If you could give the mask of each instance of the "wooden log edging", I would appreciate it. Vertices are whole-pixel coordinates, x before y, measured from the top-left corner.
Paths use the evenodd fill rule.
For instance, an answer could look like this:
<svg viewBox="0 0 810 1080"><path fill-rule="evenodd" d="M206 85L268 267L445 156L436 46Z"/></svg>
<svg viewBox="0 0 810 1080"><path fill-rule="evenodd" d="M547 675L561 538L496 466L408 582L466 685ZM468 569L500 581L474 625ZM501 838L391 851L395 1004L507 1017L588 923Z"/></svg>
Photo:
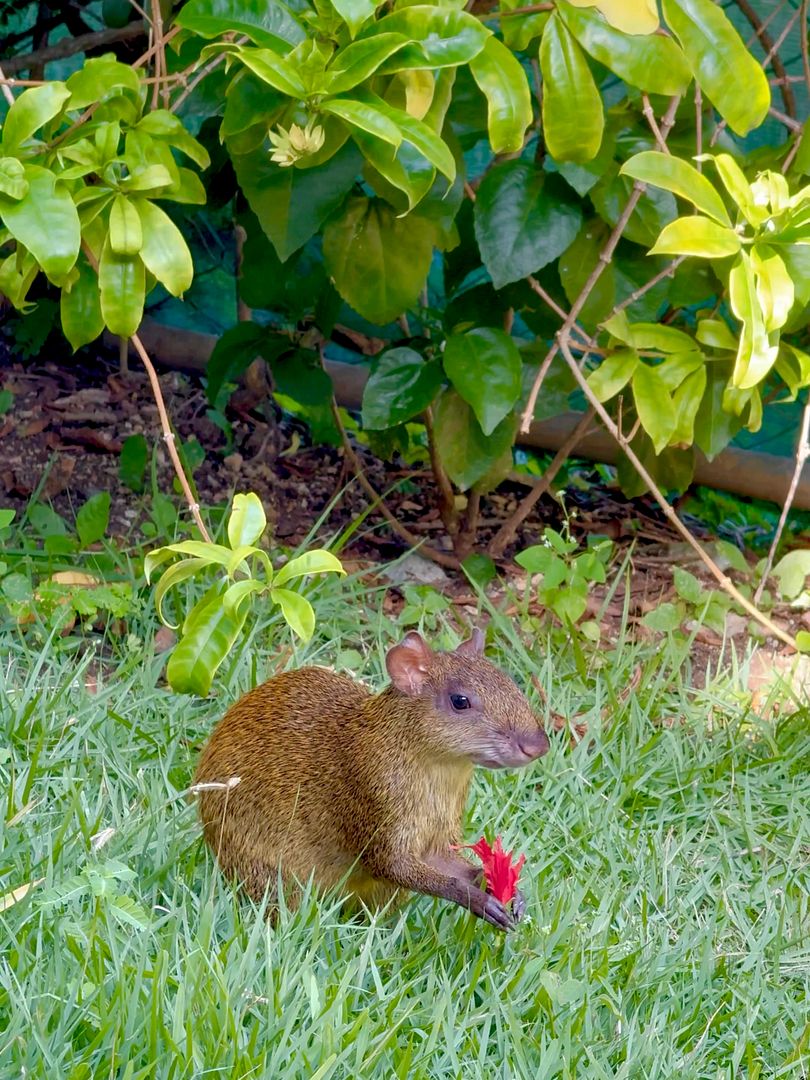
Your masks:
<svg viewBox="0 0 810 1080"><path fill-rule="evenodd" d="M781 505L788 491L794 466L794 460L756 451L728 448L710 462L697 449L694 482L740 495L769 500ZM204 370L218 337L214 335L176 328L146 319L139 332L140 338L154 362L164 367L198 373ZM568 412L546 420L533 422L529 432L519 438L518 445L554 452L562 446L581 417L580 413ZM326 359L326 368L333 381L338 404L349 409L359 409L368 372L366 367ZM619 455L618 446L608 432L600 430L584 437L577 446L575 456L614 465ZM807 471L798 484L793 505L799 509L810 509L810 476ZM105 341L114 347L118 339L105 333Z"/></svg>

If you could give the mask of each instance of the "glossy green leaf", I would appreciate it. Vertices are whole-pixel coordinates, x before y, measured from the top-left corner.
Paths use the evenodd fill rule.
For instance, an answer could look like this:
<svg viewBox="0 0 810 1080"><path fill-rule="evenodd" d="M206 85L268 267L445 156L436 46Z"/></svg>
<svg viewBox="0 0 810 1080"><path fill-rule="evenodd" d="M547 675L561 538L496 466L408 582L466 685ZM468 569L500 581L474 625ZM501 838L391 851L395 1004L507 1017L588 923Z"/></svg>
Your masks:
<svg viewBox="0 0 810 1080"><path fill-rule="evenodd" d="M349 28L353 38L365 22L374 15L377 5L376 0L331 0L333 6Z"/></svg>
<svg viewBox="0 0 810 1080"><path fill-rule="evenodd" d="M633 396L639 418L644 429L652 440L656 453L660 453L668 444L675 429L676 415L672 399L670 395L655 369L641 362L635 369L632 379Z"/></svg>
<svg viewBox="0 0 810 1080"><path fill-rule="evenodd" d="M750 250L750 259L755 278L756 291L759 304L763 317L766 332L777 330L784 326L794 302L794 285L782 259L771 247L762 243L755 243Z"/></svg>
<svg viewBox="0 0 810 1080"><path fill-rule="evenodd" d="M23 163L15 157L0 158L0 195L6 196L13 200L21 200L29 190L29 185L26 179Z"/></svg>
<svg viewBox="0 0 810 1080"><path fill-rule="evenodd" d="M711 163L714 165L723 184L735 204L749 223L755 228L762 224L768 217L768 208L757 204L752 189L736 161L728 154L701 155L700 160Z"/></svg>
<svg viewBox="0 0 810 1080"><path fill-rule="evenodd" d="M408 37L413 43L399 52L383 67L383 71L397 71L412 68L433 70L467 64L483 49L491 33L478 19L464 11L451 8L426 5L410 5L388 14L364 31L362 37L386 33L397 33Z"/></svg>
<svg viewBox="0 0 810 1080"><path fill-rule="evenodd" d="M582 212L579 204L569 197L565 186L544 172L542 168L526 161L512 161L496 166L487 173L478 191L475 206L475 232L482 258L496 289L534 273L555 260L573 243L582 224Z"/></svg>
<svg viewBox="0 0 810 1080"><path fill-rule="evenodd" d="M154 598L158 616L162 623L176 629L179 624L170 622L164 614L163 609L163 602L170 589L188 579L196 576L209 565L208 561L202 558L192 558L183 560L166 569L162 574L155 589Z"/></svg>
<svg viewBox="0 0 810 1080"><path fill-rule="evenodd" d="M675 391L687 377L705 365L705 359L702 353L692 348L690 351L668 355L664 361L656 366L655 371L668 391Z"/></svg>
<svg viewBox="0 0 810 1080"><path fill-rule="evenodd" d="M738 343L725 321L717 319L698 320L696 332L697 341L709 347L721 350L737 351Z"/></svg>
<svg viewBox="0 0 810 1080"><path fill-rule="evenodd" d="M306 89L295 64L269 49L244 46L235 53L245 66L270 87L294 98L304 98Z"/></svg>
<svg viewBox="0 0 810 1080"><path fill-rule="evenodd" d="M53 81L42 86L25 89L8 109L2 126L0 146L4 155L11 156L42 127L60 114L71 93L63 82Z"/></svg>
<svg viewBox="0 0 810 1080"><path fill-rule="evenodd" d="M689 352L695 348L692 338L687 334L676 328L656 323L638 322L630 323L624 310L603 323L603 327L613 336L637 349L658 351L664 354Z"/></svg>
<svg viewBox="0 0 810 1080"><path fill-rule="evenodd" d="M231 567L234 553L230 547L206 541L190 540L176 543L159 550L179 554L186 554L195 557L205 559L209 565L218 565L227 569Z"/></svg>
<svg viewBox="0 0 810 1080"><path fill-rule="evenodd" d="M698 215L679 218L672 222L663 229L649 254L688 255L706 258L720 258L739 253L741 245L740 237L734 230L724 227L709 219Z"/></svg>
<svg viewBox="0 0 810 1080"><path fill-rule="evenodd" d="M134 203L142 225L143 241L140 254L146 268L173 296L181 296L190 287L193 277L193 264L191 255L185 240L177 227L160 207L145 199L135 199Z"/></svg>
<svg viewBox="0 0 810 1080"><path fill-rule="evenodd" d="M208 168L210 164L210 156L204 146L189 134L182 122L176 115L165 109L159 109L148 112L137 125L139 131L146 133L155 139L162 140L183 153L202 169Z"/></svg>
<svg viewBox="0 0 810 1080"><path fill-rule="evenodd" d="M723 410L723 396L728 380L726 364L712 363L706 366L707 383L705 392L696 417L694 431L695 443L710 461L727 446L742 427L742 421L737 417Z"/></svg>
<svg viewBox="0 0 810 1080"><path fill-rule="evenodd" d="M0 218L13 237L31 253L52 282L59 285L75 264L79 251L81 238L79 216L66 184L60 183L50 170L37 165L25 164L25 177L30 188L22 199L13 200L6 196L0 196Z"/></svg>
<svg viewBox="0 0 810 1080"><path fill-rule="evenodd" d="M136 333L142 320L145 297L145 282L144 265L139 256L118 255L113 251L108 238L102 250L98 271L101 309L105 324L111 333L124 337L129 337Z"/></svg>
<svg viewBox="0 0 810 1080"><path fill-rule="evenodd" d="M394 210L382 201L353 196L341 212L330 220L324 230L323 249L326 266L340 295L366 319L381 326L393 320L415 302L425 282L432 258L434 230L432 224L412 214L406 219L397 218Z"/></svg>
<svg viewBox="0 0 810 1080"><path fill-rule="evenodd" d="M637 352L633 349L628 348L616 350L606 357L595 370L590 373L587 379L588 385L598 400L603 403L611 399L622 390L632 377L640 362Z"/></svg>
<svg viewBox="0 0 810 1080"><path fill-rule="evenodd" d="M76 531L82 548L87 548L103 539L106 533L109 521L111 497L109 492L103 491L92 495L79 509L76 516Z"/></svg>
<svg viewBox="0 0 810 1080"><path fill-rule="evenodd" d="M71 94L70 110L84 109L90 105L104 101L125 91L137 102L141 92L141 83L138 71L129 65L120 62L111 53L86 60L81 68L69 77L66 84Z"/></svg>
<svg viewBox="0 0 810 1080"><path fill-rule="evenodd" d="M398 126L375 106L362 101L343 98L334 98L322 102L322 110L338 117L346 123L395 147L399 146L402 140L402 134Z"/></svg>
<svg viewBox="0 0 810 1080"><path fill-rule="evenodd" d="M520 354L512 338L502 330L487 328L476 328L464 334L453 335L447 339L443 356L444 368L457 392L472 408L484 435L489 436L512 410L521 393L521 379L522 363Z"/></svg>
<svg viewBox="0 0 810 1080"><path fill-rule="evenodd" d="M281 586L296 578L314 574L335 573L342 576L346 573L339 559L332 553L324 549L313 549L291 559L278 570L274 579L274 586Z"/></svg>
<svg viewBox="0 0 810 1080"><path fill-rule="evenodd" d="M732 380L733 387L742 390L754 387L763 379L775 362L779 351L778 342L772 344L767 333L756 285L756 279L749 254L742 252L729 273L729 299L733 313L743 324Z"/></svg>
<svg viewBox="0 0 810 1080"><path fill-rule="evenodd" d="M400 424L420 414L434 399L442 383L442 371L437 363L427 361L413 349L402 347L389 350L379 357L363 390L362 413L363 427L368 430L383 430Z"/></svg>
<svg viewBox="0 0 810 1080"><path fill-rule="evenodd" d="M359 148L369 165L379 174L382 179L406 196L409 211L413 209L427 196L434 183L436 176L436 168L409 143L404 141L396 148L359 130L352 132L353 141ZM380 197L385 198L399 209L396 198L371 172L366 171L366 178L369 184Z"/></svg>
<svg viewBox="0 0 810 1080"><path fill-rule="evenodd" d="M437 401L434 419L435 443L438 454L451 480L463 490L470 490L477 482L482 480L495 463L511 448L516 426L513 417L505 418L490 436L484 435L471 409L455 390L446 390Z"/></svg>
<svg viewBox="0 0 810 1080"><path fill-rule="evenodd" d="M310 640L315 628L315 616L311 605L303 596L290 590L281 588L273 588L270 593L271 600L280 606L283 617L294 633L304 641Z"/></svg>
<svg viewBox="0 0 810 1080"><path fill-rule="evenodd" d="M246 603L251 596L264 592L268 589L267 583L254 579L243 579L232 584L227 588L223 596L223 605L228 613L247 611Z"/></svg>
<svg viewBox="0 0 810 1080"><path fill-rule="evenodd" d="M272 163L264 149L245 155L231 155L239 184L263 230L273 244L280 259L284 261L314 235L329 216L344 200L345 195L353 186L362 160L356 148L350 142L334 155L326 165L316 169L282 168Z"/></svg>
<svg viewBox="0 0 810 1080"><path fill-rule="evenodd" d="M208 593L192 611L184 624L182 637L172 653L167 666L167 679L174 692L205 696L209 691L214 674L231 651L246 619L247 608L230 612L224 606L222 596L218 589Z"/></svg>
<svg viewBox="0 0 810 1080"><path fill-rule="evenodd" d="M717 109L736 134L745 135L764 121L771 103L770 90L767 77L760 64L745 47L742 40L723 9L711 0L662 0L664 17L681 46L703 93Z"/></svg>
<svg viewBox="0 0 810 1080"><path fill-rule="evenodd" d="M488 132L491 147L494 153L516 152L521 150L525 133L533 119L531 96L525 72L513 53L494 36L488 38L482 50L470 61L469 70L487 100L488 110Z"/></svg>
<svg viewBox="0 0 810 1080"><path fill-rule="evenodd" d="M611 26L627 34L638 36L654 34L659 27L659 23L656 0L569 0L570 4L577 8L595 6Z"/></svg>
<svg viewBox="0 0 810 1080"><path fill-rule="evenodd" d="M257 495L253 492L246 494L238 494L234 496L232 508L228 521L227 531L230 545L232 549L237 549L243 546L256 544L265 531L266 525L266 518L262 503Z"/></svg>
<svg viewBox="0 0 810 1080"><path fill-rule="evenodd" d="M683 53L672 39L654 34L645 35L624 33L610 25L593 7L573 8L564 3L557 6L560 17L582 47L596 60L629 84L650 93L666 95L682 94L690 82L692 75Z"/></svg>
<svg viewBox="0 0 810 1080"><path fill-rule="evenodd" d="M409 38L402 34L388 33L373 36L353 43L338 51L326 72L325 91L330 94L339 94L349 91L370 77L382 63L408 43Z"/></svg>
<svg viewBox="0 0 810 1080"><path fill-rule="evenodd" d="M700 173L688 162L675 156L656 151L645 151L630 158L621 168L621 173L643 182L653 184L688 200L699 210L722 225L730 228L732 224L721 197L706 177Z"/></svg>
<svg viewBox="0 0 810 1080"><path fill-rule="evenodd" d="M788 400L795 400L800 390L810 385L810 355L801 350L782 341L780 345L780 351L775 364L775 370L786 385L790 393Z"/></svg>
<svg viewBox="0 0 810 1080"><path fill-rule="evenodd" d="M674 392L672 399L675 412L675 426L670 439L670 445L688 447L693 444L695 420L704 395L707 381L706 368L704 364L687 376Z"/></svg>
<svg viewBox="0 0 810 1080"><path fill-rule="evenodd" d="M404 141L410 142L420 154L452 182L455 178L456 170L455 159L447 146L432 130L428 125L410 116L403 110L393 107L376 95L364 90L357 90L357 101L348 102L343 99L337 99L323 103L322 107L330 111L335 111L338 104L345 110L345 106L349 105L367 109L390 124L391 130L396 132L396 141L386 138L381 133L377 136L397 147ZM375 134L370 128L364 127L369 134ZM359 127L363 128L363 123L356 123ZM344 115L343 119L350 119Z"/></svg>
<svg viewBox="0 0 810 1080"><path fill-rule="evenodd" d="M163 164L153 164L141 169L134 170L118 185L130 193L149 191L155 191L162 188L168 188L174 182L171 174Z"/></svg>
<svg viewBox="0 0 810 1080"><path fill-rule="evenodd" d="M131 201L123 194L117 194L114 199L110 210L109 229L109 237L111 248L115 253L125 255L135 255L140 251L144 240L144 235L138 211Z"/></svg>
<svg viewBox="0 0 810 1080"><path fill-rule="evenodd" d="M587 162L595 157L601 144L604 127L604 117L601 97L581 48L555 11L546 25L540 45L540 63L543 81L542 120L544 137L550 153L557 162Z"/></svg>
<svg viewBox="0 0 810 1080"><path fill-rule="evenodd" d="M213 38L223 34L243 34L256 44L283 51L305 39L306 32L288 6L273 0L238 0L238 4L230 0L189 0L182 7L176 18L177 24L206 38Z"/></svg>
<svg viewBox="0 0 810 1080"><path fill-rule="evenodd" d="M104 321L101 310L98 276L82 256L77 263L75 270L75 278L61 289L60 304L61 328L74 351L96 339L104 330Z"/></svg>

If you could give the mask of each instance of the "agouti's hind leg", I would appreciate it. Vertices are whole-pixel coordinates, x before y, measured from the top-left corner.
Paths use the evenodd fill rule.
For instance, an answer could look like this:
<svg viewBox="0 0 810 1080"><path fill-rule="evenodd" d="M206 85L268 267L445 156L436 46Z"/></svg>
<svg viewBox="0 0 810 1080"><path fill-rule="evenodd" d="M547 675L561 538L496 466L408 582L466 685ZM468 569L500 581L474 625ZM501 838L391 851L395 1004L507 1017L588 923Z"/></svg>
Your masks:
<svg viewBox="0 0 810 1080"><path fill-rule="evenodd" d="M260 861L254 861L240 867L240 876L244 892L257 904L261 904L267 895L266 917L275 925L278 915L278 892L279 878L278 869ZM285 907L290 911L296 910L300 903L301 891L297 883L282 874L281 883Z"/></svg>

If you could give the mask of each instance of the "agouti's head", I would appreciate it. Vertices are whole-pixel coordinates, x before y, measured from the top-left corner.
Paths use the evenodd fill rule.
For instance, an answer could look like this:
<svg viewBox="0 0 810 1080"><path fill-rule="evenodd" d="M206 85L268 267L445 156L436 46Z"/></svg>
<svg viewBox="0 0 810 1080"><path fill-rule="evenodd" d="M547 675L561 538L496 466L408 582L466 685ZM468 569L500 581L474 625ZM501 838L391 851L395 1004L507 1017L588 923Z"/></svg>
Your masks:
<svg viewBox="0 0 810 1080"><path fill-rule="evenodd" d="M452 652L435 652L417 632L410 632L386 655L386 666L394 687L413 702L424 703L424 711L416 711L423 736L427 736L431 750L443 755L465 759L489 768L518 767L528 764L549 751L548 739L524 696L514 681L484 658L485 635L477 630Z"/></svg>

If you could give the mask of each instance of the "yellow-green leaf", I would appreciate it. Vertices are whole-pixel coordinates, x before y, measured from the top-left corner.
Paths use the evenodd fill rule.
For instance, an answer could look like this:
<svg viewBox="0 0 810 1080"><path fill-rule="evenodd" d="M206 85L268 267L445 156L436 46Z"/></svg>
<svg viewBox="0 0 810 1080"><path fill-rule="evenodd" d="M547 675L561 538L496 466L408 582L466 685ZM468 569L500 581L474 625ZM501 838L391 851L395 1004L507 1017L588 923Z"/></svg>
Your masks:
<svg viewBox="0 0 810 1080"><path fill-rule="evenodd" d="M679 218L664 227L649 254L690 255L705 258L718 258L735 254L740 251L741 243L738 234L731 229L724 227L705 217L696 215Z"/></svg>
<svg viewBox="0 0 810 1080"><path fill-rule="evenodd" d="M189 249L180 231L163 210L147 199L139 198L134 201L142 227L143 239L140 255L146 267L173 296L180 296L190 287L193 277L193 263Z"/></svg>
<svg viewBox="0 0 810 1080"><path fill-rule="evenodd" d="M533 118L531 99L528 82L522 66L511 51L494 36L488 38L484 47L469 63L470 72L487 100L488 108L488 129L490 144L494 153L517 152L522 148L524 135Z"/></svg>
<svg viewBox="0 0 810 1080"><path fill-rule="evenodd" d="M579 8L594 7L602 13L609 24L621 31L635 35L645 35L654 33L659 27L657 7L655 0L568 0L573 6Z"/></svg>
<svg viewBox="0 0 810 1080"><path fill-rule="evenodd" d="M99 264L99 281L101 308L105 323L111 333L124 337L129 337L136 333L141 323L145 296L145 282L144 265L139 256L119 255L113 251L108 236L103 248Z"/></svg>
<svg viewBox="0 0 810 1080"><path fill-rule="evenodd" d="M333 572L345 576L345 571L338 558L328 551L323 549L313 549L293 558L277 571L274 583L280 586L297 577L308 575Z"/></svg>
<svg viewBox="0 0 810 1080"><path fill-rule="evenodd" d="M119 193L114 199L110 210L109 229L110 244L114 253L125 255L136 255L141 249L143 242L143 231L141 225L141 219L136 208L125 195Z"/></svg>
<svg viewBox="0 0 810 1080"><path fill-rule="evenodd" d="M605 402L613 397L630 381L640 361L637 352L632 348L617 350L604 359L600 364L588 377L587 381L590 388L600 402Z"/></svg>
<svg viewBox="0 0 810 1080"><path fill-rule="evenodd" d="M167 678L172 688L177 692L205 696L209 691L214 674L229 653L245 621L247 609L228 611L224 605L219 586L215 586L196 606L184 622L183 636L171 655L167 667Z"/></svg>
<svg viewBox="0 0 810 1080"><path fill-rule="evenodd" d="M675 427L670 438L670 445L687 448L693 445L695 420L706 388L707 378L705 364L687 376L673 394L672 400L675 412Z"/></svg>
<svg viewBox="0 0 810 1080"><path fill-rule="evenodd" d="M264 532L266 525L266 517L261 500L255 493L251 492L247 494L238 494L234 496L232 509L228 522L228 536L230 545L234 549L247 545L256 544Z"/></svg>
<svg viewBox="0 0 810 1080"><path fill-rule="evenodd" d="M315 627L315 618L313 609L307 600L299 594L283 588L273 588L270 593L271 599L279 605L285 620L297 636L306 642L311 638Z"/></svg>
<svg viewBox="0 0 810 1080"><path fill-rule="evenodd" d="M754 387L763 379L775 362L779 351L778 342L772 344L766 331L757 293L754 274L748 254L743 251L731 270L729 277L729 297L732 310L737 318L743 323L743 327L731 382L735 389L748 389Z"/></svg>
<svg viewBox="0 0 810 1080"><path fill-rule="evenodd" d="M633 396L641 425L650 437L657 455L668 445L676 427L676 414L671 396L654 368L640 362L634 371L632 382Z"/></svg>
<svg viewBox="0 0 810 1080"><path fill-rule="evenodd" d="M755 277L757 295L762 312L766 331L771 332L784 326L794 302L794 285L782 259L772 248L765 244L754 244L750 251L751 262Z"/></svg>
<svg viewBox="0 0 810 1080"><path fill-rule="evenodd" d="M637 180L653 184L689 200L699 210L722 225L730 228L732 224L722 199L709 180L688 162L675 156L656 151L645 151L630 158L619 171Z"/></svg>
<svg viewBox="0 0 810 1080"><path fill-rule="evenodd" d="M601 97L581 48L555 12L546 25L540 45L540 63L543 81L542 115L544 136L550 153L556 161L581 163L593 160L601 144L604 127L604 115Z"/></svg>

